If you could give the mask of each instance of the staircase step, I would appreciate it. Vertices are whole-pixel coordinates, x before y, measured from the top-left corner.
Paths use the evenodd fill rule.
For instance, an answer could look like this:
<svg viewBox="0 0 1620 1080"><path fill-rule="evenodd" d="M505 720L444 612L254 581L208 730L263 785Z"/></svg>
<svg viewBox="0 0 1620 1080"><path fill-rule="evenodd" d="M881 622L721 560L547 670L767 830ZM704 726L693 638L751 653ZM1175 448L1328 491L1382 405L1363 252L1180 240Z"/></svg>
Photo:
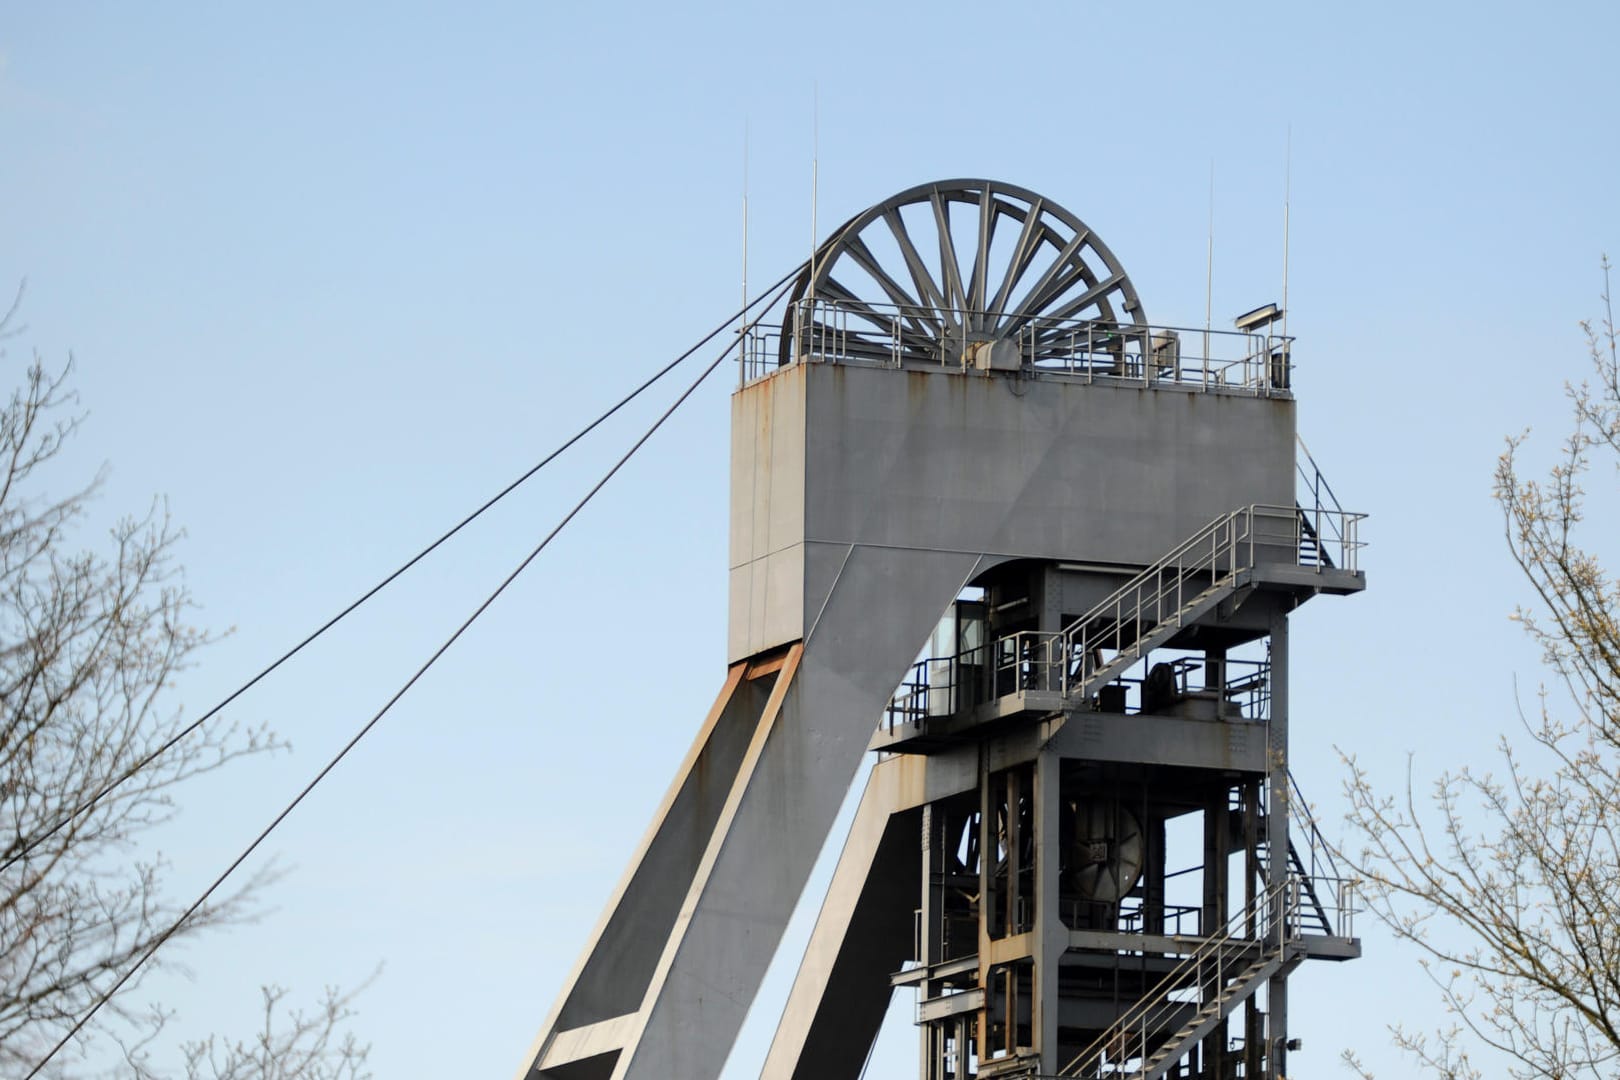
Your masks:
<svg viewBox="0 0 1620 1080"><path fill-rule="evenodd" d="M1165 620L1139 635L1137 639L1071 689L1070 697L1086 698L1135 663L1143 654L1167 640L1182 629L1188 620L1213 607L1233 591L1236 585L1229 575L1203 591Z"/></svg>
<svg viewBox="0 0 1620 1080"><path fill-rule="evenodd" d="M1207 1035L1215 1023L1229 1015L1234 1007L1254 992L1281 964L1282 950L1271 949L1246 967L1229 983L1222 987L1213 999L1202 1007L1191 1022L1181 1027L1144 1060L1140 1069L1128 1075L1144 1080L1161 1080L1171 1066L1189 1050L1192 1043Z"/></svg>

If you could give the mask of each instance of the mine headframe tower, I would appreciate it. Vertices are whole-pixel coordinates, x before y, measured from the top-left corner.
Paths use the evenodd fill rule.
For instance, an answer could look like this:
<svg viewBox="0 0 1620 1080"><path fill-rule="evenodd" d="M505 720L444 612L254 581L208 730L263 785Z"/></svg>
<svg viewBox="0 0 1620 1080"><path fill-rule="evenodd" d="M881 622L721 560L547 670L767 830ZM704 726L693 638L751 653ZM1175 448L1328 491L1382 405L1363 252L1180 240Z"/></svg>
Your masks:
<svg viewBox="0 0 1620 1080"><path fill-rule="evenodd" d="M1360 591L1358 515L1340 509L1296 438L1291 346L1270 306L1244 316L1234 334L1152 327L1119 262L1080 219L1040 196L1002 183L965 179L919 186L872 207L835 232L802 275L774 332L749 336L733 412L729 673L721 694L520 1074L562 1080L713 1080L719 1072L851 782L870 751L877 756L763 1071L771 1080L858 1080L895 987L915 988L922 1080L1010 1077L1284 1077L1288 1050L1287 977L1304 959L1357 957L1350 886L1332 870L1288 773L1289 613L1309 597Z"/></svg>

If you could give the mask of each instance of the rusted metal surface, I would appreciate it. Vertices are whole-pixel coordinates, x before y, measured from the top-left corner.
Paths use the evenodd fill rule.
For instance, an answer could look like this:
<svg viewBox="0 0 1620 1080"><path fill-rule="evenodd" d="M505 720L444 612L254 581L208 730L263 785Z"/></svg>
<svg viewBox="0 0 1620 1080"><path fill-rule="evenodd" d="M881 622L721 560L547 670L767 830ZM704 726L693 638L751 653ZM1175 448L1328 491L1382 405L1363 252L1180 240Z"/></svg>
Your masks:
<svg viewBox="0 0 1620 1080"><path fill-rule="evenodd" d="M1288 797L1288 612L1313 594L1358 591L1364 582L1353 566L1306 560L1304 550L1355 552L1345 513L1318 503L1296 515L1291 341L1261 325L1223 336L1150 326L1124 268L1083 221L1032 191L990 181L950 181L912 188L857 215L821 248L772 334L744 344L744 383L732 398L728 682L521 1075L581 1080L715 1080L869 746L893 755L874 770L764 1070L772 1080L856 1080L892 985L914 987L923 1003L921 1080L1056 1073L1082 1044L1161 1049L1164 1031L1117 1038L1098 1029L1128 1014L1187 1019L1188 1008L1127 1009L1120 995L1151 995L1143 945L1225 923L1233 853L1255 896L1290 888ZM1289 530L1275 560L1227 567L1155 562L1216 520L1275 505ZM1205 824L1194 857L1203 895L1176 901L1165 837L1169 823L1197 814ZM1264 989L1270 1032L1286 1032L1286 963L1249 973ZM1188 1046L1204 1070L1225 1070L1224 1014ZM1123 585L1168 601L1093 609ZM1284 1051L1268 1049L1265 1058L1265 1075L1281 1075ZM1328 942L1312 955L1353 955L1348 942ZM895 711L896 686L926 704ZM918 653L944 634L947 653ZM1028 642L1066 642L1038 656ZM1059 968L1098 976L1059 981Z"/></svg>

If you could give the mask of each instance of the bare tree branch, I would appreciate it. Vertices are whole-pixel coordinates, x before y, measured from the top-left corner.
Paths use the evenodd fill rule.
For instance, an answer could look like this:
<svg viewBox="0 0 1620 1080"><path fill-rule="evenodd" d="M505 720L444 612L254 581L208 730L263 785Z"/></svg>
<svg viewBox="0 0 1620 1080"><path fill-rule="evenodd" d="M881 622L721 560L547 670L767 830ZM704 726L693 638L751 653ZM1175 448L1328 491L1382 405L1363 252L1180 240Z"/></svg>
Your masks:
<svg viewBox="0 0 1620 1080"><path fill-rule="evenodd" d="M1612 455L1620 468L1620 349L1608 296L1609 263L1605 257L1604 320L1584 327L1596 380L1566 387L1575 423L1545 478L1527 477L1519 461L1527 436L1511 437L1495 468L1494 486L1509 552L1538 601L1512 614L1539 647L1561 693L1540 689L1534 711L1519 710L1524 742L1503 739L1497 747L1502 776L1462 769L1441 773L1421 800L1410 775L1401 802L1378 790L1352 757L1345 756L1350 850L1341 852L1358 871L1372 912L1399 938L1423 950L1423 964L1454 1024L1430 1034L1394 1026L1394 1042L1431 1075L1463 1079L1484 1075L1469 1056L1472 1047L1496 1052L1510 1077L1613 1077L1620 1066L1620 642L1620 589L1580 538L1593 452ZM1363 1077L1370 1076L1351 1053L1344 1062Z"/></svg>
<svg viewBox="0 0 1620 1080"><path fill-rule="evenodd" d="M53 373L36 356L28 363L21 384L0 407L0 850L11 863L0 871L0 1076L24 1075L183 910L163 889L165 863L142 854L142 837L175 815L175 793L187 780L283 745L266 728L222 724L196 732L77 816L72 813L182 728L181 715L164 704L164 692L213 638L190 622L194 606L175 556L180 536L161 501L113 526L101 546L79 549L77 535L100 478L62 498L38 491L43 471L78 429L81 413L68 381L72 363ZM184 1076L357 1077L366 1053L341 1031L353 997L332 990L311 1013L283 1010L284 990L265 989L265 1018L280 1020L250 1043L204 1043L182 1048ZM137 1076L156 1076L149 1055L170 1014L116 998L91 1027L90 1045L116 1040ZM278 873L272 866L186 922L179 935L192 937L255 915L257 894ZM89 1049L81 1046L78 1061L52 1063L52 1076L82 1075ZM0 321L0 343L14 335L15 301Z"/></svg>

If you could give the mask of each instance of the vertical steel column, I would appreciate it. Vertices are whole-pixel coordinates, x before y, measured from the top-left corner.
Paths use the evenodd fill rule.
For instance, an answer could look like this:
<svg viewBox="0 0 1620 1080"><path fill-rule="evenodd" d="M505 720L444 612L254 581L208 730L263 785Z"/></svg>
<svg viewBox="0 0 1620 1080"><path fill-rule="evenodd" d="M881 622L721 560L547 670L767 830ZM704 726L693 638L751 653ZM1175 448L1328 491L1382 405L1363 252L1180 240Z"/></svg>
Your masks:
<svg viewBox="0 0 1620 1080"><path fill-rule="evenodd" d="M1256 905L1260 891L1257 884L1264 869L1259 860L1261 816L1261 782L1244 779L1240 786L1242 809L1244 848L1244 909L1250 913L1245 932L1250 938L1257 937L1258 921ZM1250 996L1244 1005L1243 1065L1246 1076L1260 1076L1264 1061L1264 1016L1257 996Z"/></svg>
<svg viewBox="0 0 1620 1080"><path fill-rule="evenodd" d="M1210 789L1205 800L1205 861L1203 869L1204 899L1204 919L1201 934L1210 936L1222 933L1231 917L1229 897L1229 864L1231 841L1229 789L1224 787ZM1218 1077L1222 1075L1226 1054L1226 1031L1223 1023L1202 1040L1200 1061L1203 1076ZM1219 976L1212 975L1204 984L1204 1001L1214 1000L1225 988Z"/></svg>
<svg viewBox="0 0 1620 1080"><path fill-rule="evenodd" d="M921 885L920 906L917 918L918 938L915 959L925 970L939 960L941 898L934 882L941 868L942 829L940 818L932 804L925 804L921 811L920 843L921 847L920 881ZM918 1027L923 1080L938 1080L943 1052L943 1025L930 1023ZM919 997L925 1001L935 996L936 989L933 981L924 979Z"/></svg>
<svg viewBox="0 0 1620 1080"><path fill-rule="evenodd" d="M1058 1056L1061 1005L1059 983L1061 961L1067 946L1067 931L1060 913L1061 823L1061 758L1050 750L1042 750L1035 761L1033 823L1035 834L1035 914L1033 930L1035 944L1032 1024L1042 1075L1055 1075L1061 1063Z"/></svg>
<svg viewBox="0 0 1620 1080"><path fill-rule="evenodd" d="M988 1060L993 1053L992 1028L995 1011L992 981L993 967L989 960L993 921L996 917L996 867L999 838L995 826L997 800L988 759L981 748L979 770L979 883L978 954L979 960L978 984L983 990L983 1003L979 1010L977 1048L980 1061Z"/></svg>
<svg viewBox="0 0 1620 1080"><path fill-rule="evenodd" d="M1268 857L1268 885L1277 899L1278 911L1274 912L1273 932L1281 937L1285 932L1281 908L1285 905L1283 888L1289 875L1289 831L1290 799L1288 763L1289 677L1288 615L1280 612L1272 617L1270 629L1270 653L1271 702L1268 729L1268 811L1266 817L1266 837ZM1267 1034L1270 1068L1267 1075L1278 1079L1287 1075L1287 977L1285 969L1270 979L1267 996L1268 1012Z"/></svg>
<svg viewBox="0 0 1620 1080"><path fill-rule="evenodd" d="M1025 797L1023 770L1019 768L1010 768L1003 773L1006 797L1005 841L1007 864L1007 885L1005 901L1006 918L1002 926L1002 936L1010 937L1022 932L1028 925L1023 913L1028 909L1023 887L1024 857L1024 843L1021 805ZM1015 1037L1008 1046L1017 1046Z"/></svg>

